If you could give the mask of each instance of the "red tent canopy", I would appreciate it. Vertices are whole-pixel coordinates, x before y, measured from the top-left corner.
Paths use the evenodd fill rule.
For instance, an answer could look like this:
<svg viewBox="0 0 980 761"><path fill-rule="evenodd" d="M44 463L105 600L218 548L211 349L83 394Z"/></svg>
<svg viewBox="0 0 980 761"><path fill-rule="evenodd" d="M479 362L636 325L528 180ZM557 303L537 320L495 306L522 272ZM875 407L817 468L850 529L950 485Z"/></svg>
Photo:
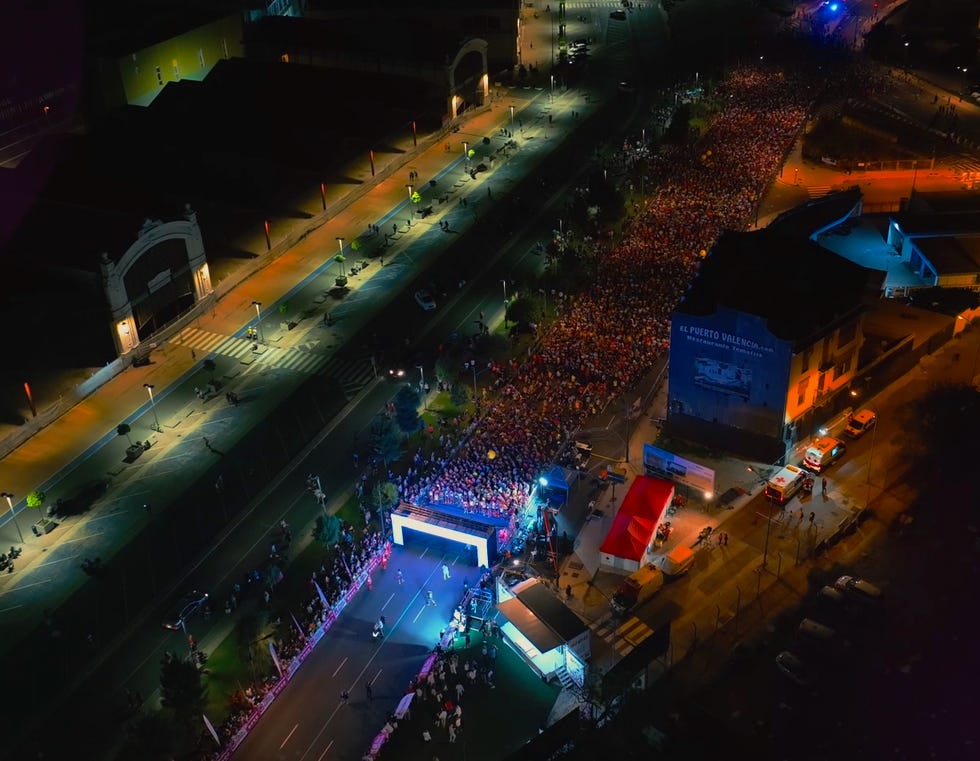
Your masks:
<svg viewBox="0 0 980 761"><path fill-rule="evenodd" d="M657 478L639 475L634 481L622 504L600 549L602 553L638 562L645 556L647 548L653 539L655 530L674 494L674 486L672 482Z"/></svg>

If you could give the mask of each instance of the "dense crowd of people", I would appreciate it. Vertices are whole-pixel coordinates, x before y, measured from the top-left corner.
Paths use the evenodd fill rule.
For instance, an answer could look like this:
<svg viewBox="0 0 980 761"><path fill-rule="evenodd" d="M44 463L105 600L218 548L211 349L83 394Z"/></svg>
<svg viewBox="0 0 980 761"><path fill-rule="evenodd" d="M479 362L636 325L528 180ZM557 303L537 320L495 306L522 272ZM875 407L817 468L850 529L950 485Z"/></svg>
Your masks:
<svg viewBox="0 0 980 761"><path fill-rule="evenodd" d="M415 477L402 484L402 498L423 505L456 503L465 510L498 517L516 514L525 504L539 470L553 458L559 445L583 422L637 384L669 346L670 314L697 271L701 259L724 229L745 229L763 192L800 129L817 91L806 74L759 66L735 70L716 91L715 98L722 106L707 134L695 144L665 149L646 160L648 173L657 178L658 190L640 206L621 240L604 243L599 271L591 287L565 306L528 361L515 368L504 368L504 384L492 400L483 402L481 419L453 457L437 458L419 468Z"/></svg>

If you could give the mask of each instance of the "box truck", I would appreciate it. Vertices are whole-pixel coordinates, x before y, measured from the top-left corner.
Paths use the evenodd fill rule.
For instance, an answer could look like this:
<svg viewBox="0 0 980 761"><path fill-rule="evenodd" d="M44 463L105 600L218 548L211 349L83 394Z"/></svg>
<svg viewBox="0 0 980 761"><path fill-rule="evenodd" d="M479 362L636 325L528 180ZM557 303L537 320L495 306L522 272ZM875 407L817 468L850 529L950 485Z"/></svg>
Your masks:
<svg viewBox="0 0 980 761"><path fill-rule="evenodd" d="M613 596L610 605L613 611L618 614L622 614L630 610L654 596L664 586L664 574L662 570L651 563L642 567L625 579L618 590Z"/></svg>

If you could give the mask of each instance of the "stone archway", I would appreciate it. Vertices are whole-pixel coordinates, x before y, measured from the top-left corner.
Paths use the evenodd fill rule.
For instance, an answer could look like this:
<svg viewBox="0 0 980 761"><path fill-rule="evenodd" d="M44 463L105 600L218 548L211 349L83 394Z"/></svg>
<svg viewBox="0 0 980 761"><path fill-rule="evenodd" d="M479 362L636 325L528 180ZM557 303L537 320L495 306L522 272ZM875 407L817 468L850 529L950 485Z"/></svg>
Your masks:
<svg viewBox="0 0 980 761"><path fill-rule="evenodd" d="M487 69L487 41L477 38L473 38L466 41L460 48L455 57L447 67L450 87L449 112L453 120L468 108L482 106L489 96L489 81Z"/></svg>
<svg viewBox="0 0 980 761"><path fill-rule="evenodd" d="M202 238L195 211L186 206L183 219L168 222L146 219L137 238L118 261L112 261L107 253L102 254L101 264L103 283L111 314L111 331L118 356L124 356L135 350L142 340L213 292Z"/></svg>

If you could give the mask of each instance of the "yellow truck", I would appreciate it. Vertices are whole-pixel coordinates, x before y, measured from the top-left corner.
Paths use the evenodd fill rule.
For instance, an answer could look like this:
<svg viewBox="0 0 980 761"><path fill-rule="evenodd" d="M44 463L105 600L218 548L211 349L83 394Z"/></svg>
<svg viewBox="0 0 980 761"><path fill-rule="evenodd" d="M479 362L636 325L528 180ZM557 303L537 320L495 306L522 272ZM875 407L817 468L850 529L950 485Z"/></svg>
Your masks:
<svg viewBox="0 0 980 761"><path fill-rule="evenodd" d="M621 615L654 596L663 586L665 581L663 571L651 563L640 568L624 580L610 602L611 609L616 613Z"/></svg>

